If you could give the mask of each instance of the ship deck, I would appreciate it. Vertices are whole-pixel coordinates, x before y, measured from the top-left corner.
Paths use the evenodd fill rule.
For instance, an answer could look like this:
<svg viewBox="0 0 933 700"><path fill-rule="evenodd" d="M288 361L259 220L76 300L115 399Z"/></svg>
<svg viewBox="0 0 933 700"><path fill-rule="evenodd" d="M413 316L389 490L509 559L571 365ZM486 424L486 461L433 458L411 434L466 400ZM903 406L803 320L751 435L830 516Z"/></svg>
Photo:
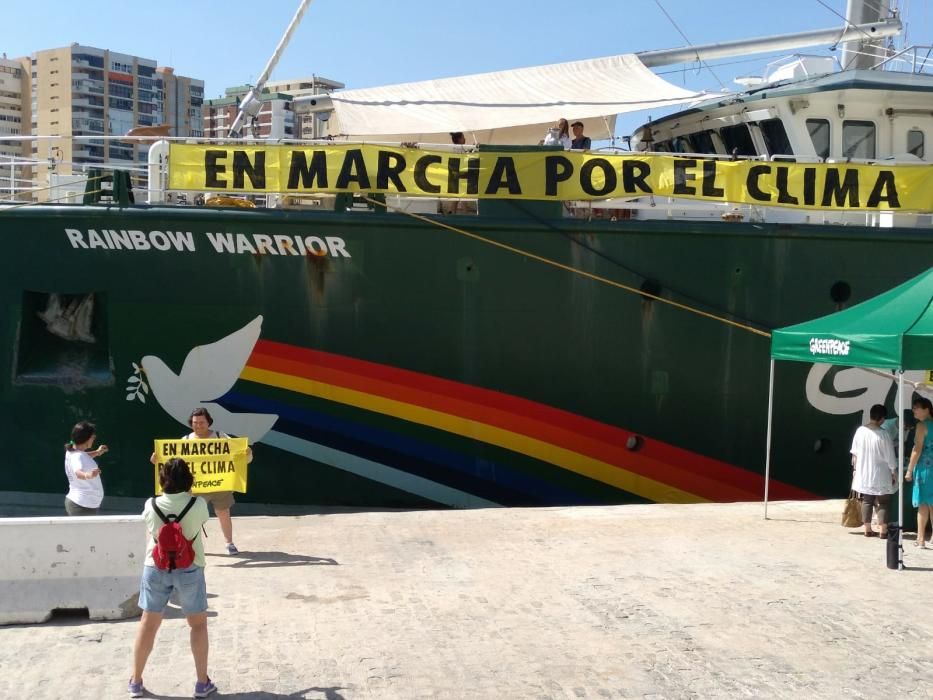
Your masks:
<svg viewBox="0 0 933 700"><path fill-rule="evenodd" d="M761 504L648 505L539 509L342 513L236 518L236 540L244 553L237 558L219 554L223 543L215 520L208 526L211 674L225 698L646 698L727 697L813 698L927 696L933 676L933 613L929 604L933 551L918 551L905 539L907 571L885 569L883 543L838 526L839 501L773 503L764 522ZM123 694L137 621L99 623L55 618L48 624L2 628L0 697L97 698ZM186 629L178 609L169 609L144 679L152 697L188 697L194 679Z"/></svg>

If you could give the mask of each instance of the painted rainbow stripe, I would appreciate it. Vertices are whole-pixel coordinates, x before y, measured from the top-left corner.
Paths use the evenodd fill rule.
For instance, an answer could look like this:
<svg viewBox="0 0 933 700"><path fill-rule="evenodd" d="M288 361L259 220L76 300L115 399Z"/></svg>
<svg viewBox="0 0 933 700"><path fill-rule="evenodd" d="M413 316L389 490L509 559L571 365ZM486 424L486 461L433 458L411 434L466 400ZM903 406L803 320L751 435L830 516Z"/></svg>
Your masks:
<svg viewBox="0 0 933 700"><path fill-rule="evenodd" d="M462 506L526 503L545 504L624 501L625 493L650 501L675 503L760 500L764 481L758 474L648 438L636 452L624 447L632 432L514 396L389 366L260 339L240 377L248 382L285 392L286 400L256 397L253 392L230 392L222 402L237 409L279 413L280 420L264 442L439 502ZM589 495L509 464L509 453L558 468L582 481L593 480L610 495ZM814 498L812 493L774 481L770 487L774 499ZM494 461L465 454L462 446L472 443L494 448L502 458ZM372 424L367 418L400 421L401 431ZM435 430L449 441L460 438L454 449L429 439ZM338 403L355 417L342 417L325 408ZM405 435L405 424L420 431L418 436Z"/></svg>

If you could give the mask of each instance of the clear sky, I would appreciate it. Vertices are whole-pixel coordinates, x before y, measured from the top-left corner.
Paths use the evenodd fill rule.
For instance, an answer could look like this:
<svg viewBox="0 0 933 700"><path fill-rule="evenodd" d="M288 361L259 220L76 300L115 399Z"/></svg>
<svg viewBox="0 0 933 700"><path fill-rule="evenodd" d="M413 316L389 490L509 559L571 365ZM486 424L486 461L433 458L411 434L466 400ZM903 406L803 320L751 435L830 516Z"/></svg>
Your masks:
<svg viewBox="0 0 933 700"><path fill-rule="evenodd" d="M655 0L582 0L576 3L539 0L314 0L272 76L274 80L316 75L342 81L350 89L682 46L686 43ZM74 42L149 58L173 67L180 74L204 80L206 98L221 96L225 87L254 82L262 71L299 4L298 0L131 0L84 3L69 0L15 2L0 24L0 50L12 58ZM847 0L659 0L692 44L842 26ZM739 75L760 74L768 57L713 63L715 75L696 66L655 69L672 82L694 89L738 89L732 80ZM933 45L933 0L900 0L899 5L908 22L908 43ZM642 113L620 121L619 133L627 133L648 116Z"/></svg>

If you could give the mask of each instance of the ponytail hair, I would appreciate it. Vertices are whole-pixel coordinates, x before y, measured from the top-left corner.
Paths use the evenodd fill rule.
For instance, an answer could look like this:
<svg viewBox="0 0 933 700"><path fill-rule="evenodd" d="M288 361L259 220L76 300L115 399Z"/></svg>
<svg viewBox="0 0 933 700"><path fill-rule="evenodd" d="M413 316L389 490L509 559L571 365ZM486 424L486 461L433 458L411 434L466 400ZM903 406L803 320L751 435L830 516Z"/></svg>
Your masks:
<svg viewBox="0 0 933 700"><path fill-rule="evenodd" d="M69 452L74 451L79 444L83 444L96 434L96 429L95 425L87 421L80 421L74 425L71 431L69 442L65 444L65 450Z"/></svg>
<svg viewBox="0 0 933 700"><path fill-rule="evenodd" d="M568 121L564 118L560 118L558 122L559 128L559 136L564 136L569 137L569 125Z"/></svg>

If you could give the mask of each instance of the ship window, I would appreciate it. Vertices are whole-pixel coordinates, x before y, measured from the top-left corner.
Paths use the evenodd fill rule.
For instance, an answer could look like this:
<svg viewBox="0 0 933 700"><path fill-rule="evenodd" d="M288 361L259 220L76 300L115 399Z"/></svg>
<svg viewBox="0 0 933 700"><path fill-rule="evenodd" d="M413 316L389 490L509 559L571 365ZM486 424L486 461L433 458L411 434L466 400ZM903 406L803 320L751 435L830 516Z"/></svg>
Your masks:
<svg viewBox="0 0 933 700"><path fill-rule="evenodd" d="M823 119L807 119L806 124L816 156L825 159L829 157L831 140L830 121Z"/></svg>
<svg viewBox="0 0 933 700"><path fill-rule="evenodd" d="M655 152L672 152L672 146L670 141L665 140L665 141L656 142L651 150Z"/></svg>
<svg viewBox="0 0 933 700"><path fill-rule="evenodd" d="M725 145L726 153L733 155L742 156L753 156L757 155L753 140L747 125L742 124L732 126L724 127L719 131Z"/></svg>
<svg viewBox="0 0 933 700"><path fill-rule="evenodd" d="M868 121L852 121L848 120L843 122L842 155L847 158L871 159L875 158L875 123Z"/></svg>
<svg viewBox="0 0 933 700"><path fill-rule="evenodd" d="M907 133L907 152L919 158L923 159L925 154L924 145L924 133L919 130L909 130Z"/></svg>
<svg viewBox="0 0 933 700"><path fill-rule="evenodd" d="M68 386L88 386L113 385L114 379L109 347L105 295L99 293L65 294L25 291L23 295L14 367L16 383Z"/></svg>
<svg viewBox="0 0 933 700"><path fill-rule="evenodd" d="M765 142L768 153L773 156L788 155L793 155L793 150L781 119L775 118L762 121L758 124Z"/></svg>
<svg viewBox="0 0 933 700"><path fill-rule="evenodd" d="M716 150L712 135L712 131L708 130L693 133L689 137L694 148L693 152L705 154L715 154Z"/></svg>
<svg viewBox="0 0 933 700"><path fill-rule="evenodd" d="M679 153L695 153L689 137L685 136L678 136L673 139L673 151Z"/></svg>

